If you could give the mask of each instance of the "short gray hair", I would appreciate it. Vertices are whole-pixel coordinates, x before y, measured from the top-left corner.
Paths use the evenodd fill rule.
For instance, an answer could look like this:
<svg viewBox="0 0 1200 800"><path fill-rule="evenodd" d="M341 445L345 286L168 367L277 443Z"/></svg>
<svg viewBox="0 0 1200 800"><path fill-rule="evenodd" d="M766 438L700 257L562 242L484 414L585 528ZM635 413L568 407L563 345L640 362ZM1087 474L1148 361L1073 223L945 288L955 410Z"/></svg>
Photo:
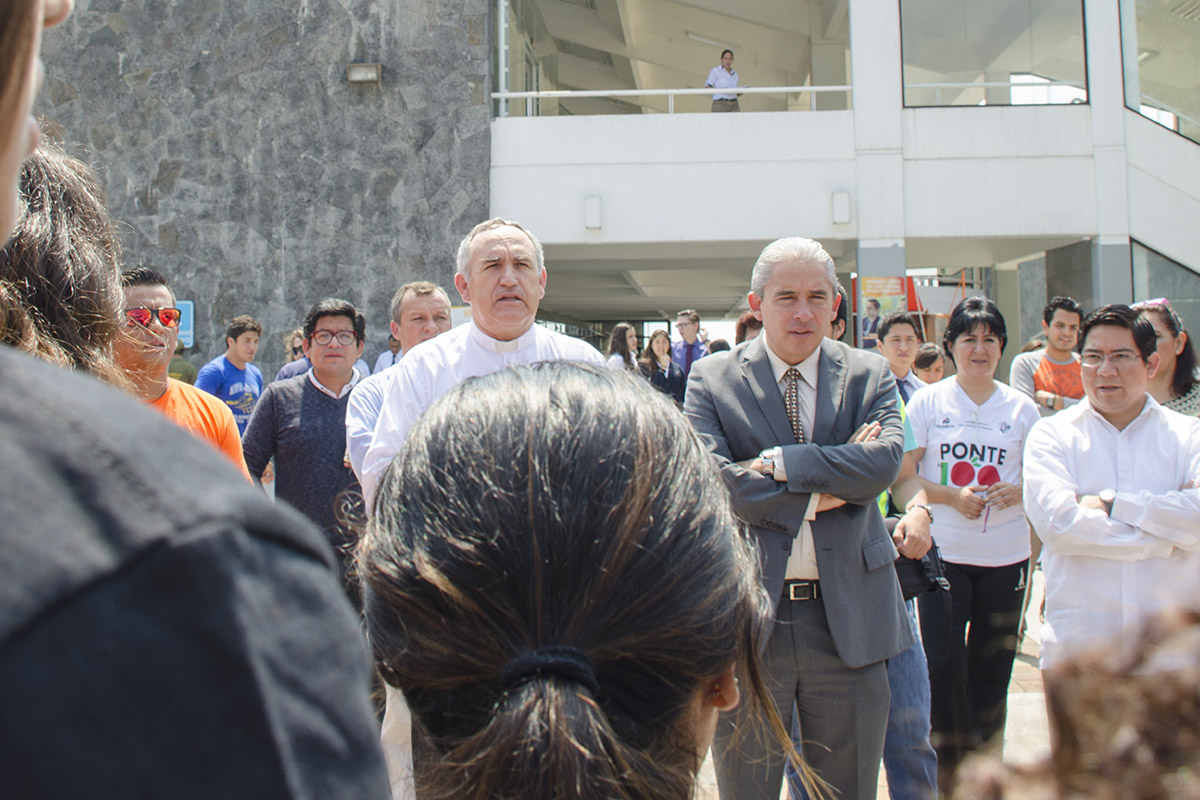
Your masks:
<svg viewBox="0 0 1200 800"><path fill-rule="evenodd" d="M523 226L516 222L497 217L485 221L475 226L460 243L457 254L456 274L467 276L467 270L473 240L480 234L488 230L503 227L513 227L523 232L529 239L534 246L536 266L540 275L544 270L544 253L542 245L534 234Z"/></svg>
<svg viewBox="0 0 1200 800"><path fill-rule="evenodd" d="M391 302L391 319L400 325L401 319L401 306L406 295L411 294L418 296L424 296L432 294L437 294L444 298L449 306L450 304L448 294L440 287L428 281L416 281L405 284L394 293Z"/></svg>
<svg viewBox="0 0 1200 800"><path fill-rule="evenodd" d="M779 239L767 245L761 252L753 268L751 280L751 290L760 300L776 265L783 263L814 264L825 267L832 291L836 296L838 284L834 262L821 244L811 239L800 237L790 237Z"/></svg>

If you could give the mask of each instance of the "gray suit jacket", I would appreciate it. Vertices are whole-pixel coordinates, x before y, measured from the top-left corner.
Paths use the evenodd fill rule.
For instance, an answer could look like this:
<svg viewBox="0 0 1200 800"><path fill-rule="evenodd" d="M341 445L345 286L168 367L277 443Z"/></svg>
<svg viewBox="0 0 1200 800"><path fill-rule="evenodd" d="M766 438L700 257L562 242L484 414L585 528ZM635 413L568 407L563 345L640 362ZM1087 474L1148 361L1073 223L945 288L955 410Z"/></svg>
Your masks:
<svg viewBox="0 0 1200 800"><path fill-rule="evenodd" d="M840 657L853 668L887 659L914 644L893 564L897 554L878 510L877 497L895 481L903 454L904 435L895 383L885 358L826 339L821 344L813 430L810 443L796 444L761 335L729 352L709 356L694 363L686 393L685 412L718 464L732 495L735 513L751 528L758 541L766 587L774 602L781 596L787 563L812 493L826 493L848 501L843 507L818 514L811 525L829 628ZM735 465L775 446L782 446L787 484ZM877 440L864 444L845 444L859 426L878 420L883 428Z"/></svg>

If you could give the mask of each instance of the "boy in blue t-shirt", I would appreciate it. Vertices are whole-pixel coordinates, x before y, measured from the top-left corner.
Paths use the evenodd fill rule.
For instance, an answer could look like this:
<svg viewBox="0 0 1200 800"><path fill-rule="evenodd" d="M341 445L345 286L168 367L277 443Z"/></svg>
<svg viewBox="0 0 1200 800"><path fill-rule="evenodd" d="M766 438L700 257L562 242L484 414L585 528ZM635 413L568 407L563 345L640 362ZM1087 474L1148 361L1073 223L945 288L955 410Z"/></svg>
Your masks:
<svg viewBox="0 0 1200 800"><path fill-rule="evenodd" d="M251 363L255 359L262 330L261 324L248 315L239 315L232 320L226 332L227 351L201 368L195 382L195 386L219 398L229 406L237 424L240 435L244 433L252 411L262 392L264 383L261 371Z"/></svg>

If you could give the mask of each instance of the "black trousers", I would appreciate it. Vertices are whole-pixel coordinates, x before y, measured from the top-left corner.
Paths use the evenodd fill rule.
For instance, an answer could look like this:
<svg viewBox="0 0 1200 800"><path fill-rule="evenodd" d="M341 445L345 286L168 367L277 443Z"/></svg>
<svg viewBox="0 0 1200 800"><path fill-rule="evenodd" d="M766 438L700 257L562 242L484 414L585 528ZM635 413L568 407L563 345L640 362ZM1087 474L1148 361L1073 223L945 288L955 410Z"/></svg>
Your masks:
<svg viewBox="0 0 1200 800"><path fill-rule="evenodd" d="M1018 642L1018 631L1028 571L1028 560L1007 566L985 567L946 562L946 575L951 584L951 626L945 626L945 605L936 597L925 595L919 609L923 641L930 670L932 743L938 755L939 783L947 793L953 782L953 773L965 755L1003 733L1006 715L1007 693Z"/></svg>

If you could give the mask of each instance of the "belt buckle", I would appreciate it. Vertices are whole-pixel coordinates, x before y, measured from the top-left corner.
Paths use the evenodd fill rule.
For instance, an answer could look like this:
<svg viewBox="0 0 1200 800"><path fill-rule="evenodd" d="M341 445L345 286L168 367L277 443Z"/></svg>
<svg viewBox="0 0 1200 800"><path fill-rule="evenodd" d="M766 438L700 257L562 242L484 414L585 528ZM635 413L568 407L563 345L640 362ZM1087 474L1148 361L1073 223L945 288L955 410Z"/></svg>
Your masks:
<svg viewBox="0 0 1200 800"><path fill-rule="evenodd" d="M820 596L819 585L816 581L799 581L788 584L789 601L805 601L815 599Z"/></svg>

